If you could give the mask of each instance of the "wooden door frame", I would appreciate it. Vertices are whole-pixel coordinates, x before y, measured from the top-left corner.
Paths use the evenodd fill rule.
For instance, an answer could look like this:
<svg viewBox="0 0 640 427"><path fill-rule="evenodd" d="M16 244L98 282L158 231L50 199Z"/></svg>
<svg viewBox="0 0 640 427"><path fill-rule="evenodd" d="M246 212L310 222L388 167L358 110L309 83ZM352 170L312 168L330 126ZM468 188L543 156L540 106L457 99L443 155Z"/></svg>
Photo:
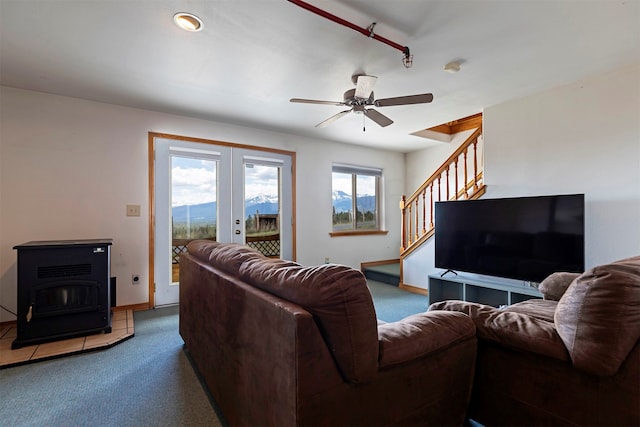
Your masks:
<svg viewBox="0 0 640 427"><path fill-rule="evenodd" d="M283 155L287 155L291 157L291 166L292 192L291 196L292 208L292 260L296 260L296 152L272 148L227 142L165 133L148 132L148 169L149 173L148 184L149 200L148 198L149 210L149 265L148 300L147 305L148 309L155 308L155 218L155 157L154 142L155 138L171 139L175 140L236 148L275 153Z"/></svg>

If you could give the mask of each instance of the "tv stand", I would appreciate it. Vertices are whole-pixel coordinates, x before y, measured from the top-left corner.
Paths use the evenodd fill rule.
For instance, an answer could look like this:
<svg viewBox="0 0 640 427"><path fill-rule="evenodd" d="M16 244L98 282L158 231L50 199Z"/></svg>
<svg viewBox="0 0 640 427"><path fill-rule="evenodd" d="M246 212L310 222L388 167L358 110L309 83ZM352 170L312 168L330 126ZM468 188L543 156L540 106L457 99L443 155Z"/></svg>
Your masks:
<svg viewBox="0 0 640 427"><path fill-rule="evenodd" d="M428 276L428 289L429 303L447 300L460 300L479 303L498 307L536 298L543 298L539 290L520 282L507 279L493 278L480 278L457 275L453 277L442 278L444 274L433 274Z"/></svg>

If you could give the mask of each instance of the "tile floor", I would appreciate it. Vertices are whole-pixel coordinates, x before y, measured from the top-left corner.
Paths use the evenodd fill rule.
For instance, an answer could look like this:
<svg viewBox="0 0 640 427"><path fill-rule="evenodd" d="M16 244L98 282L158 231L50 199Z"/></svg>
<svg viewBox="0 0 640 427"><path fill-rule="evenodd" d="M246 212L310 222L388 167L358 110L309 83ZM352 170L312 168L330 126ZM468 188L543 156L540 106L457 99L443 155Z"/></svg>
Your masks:
<svg viewBox="0 0 640 427"><path fill-rule="evenodd" d="M114 311L112 317L112 332L107 334L97 334L23 347L12 351L11 345L16 337L16 325L0 327L0 369L9 367L67 355L96 350L103 348L108 348L134 336L133 310Z"/></svg>

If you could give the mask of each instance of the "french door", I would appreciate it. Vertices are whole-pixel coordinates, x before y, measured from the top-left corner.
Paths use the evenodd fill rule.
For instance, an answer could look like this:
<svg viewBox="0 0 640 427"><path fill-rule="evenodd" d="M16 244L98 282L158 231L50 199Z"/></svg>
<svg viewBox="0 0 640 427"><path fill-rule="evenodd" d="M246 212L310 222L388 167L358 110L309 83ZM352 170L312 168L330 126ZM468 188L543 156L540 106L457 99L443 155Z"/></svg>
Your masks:
<svg viewBox="0 0 640 427"><path fill-rule="evenodd" d="M293 260L293 190L292 153L214 144L162 137L153 138L154 161L154 260L153 279L155 283L155 306L179 303L179 256L190 240L203 239L244 244L255 248L267 256Z"/></svg>

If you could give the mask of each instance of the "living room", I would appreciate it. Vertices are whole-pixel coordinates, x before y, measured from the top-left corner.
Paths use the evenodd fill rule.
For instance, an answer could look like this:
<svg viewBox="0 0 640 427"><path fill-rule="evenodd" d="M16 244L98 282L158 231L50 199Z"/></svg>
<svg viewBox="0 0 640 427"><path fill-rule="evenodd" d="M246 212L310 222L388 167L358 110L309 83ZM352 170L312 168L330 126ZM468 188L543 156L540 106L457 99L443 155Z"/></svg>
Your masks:
<svg viewBox="0 0 640 427"><path fill-rule="evenodd" d="M400 213L397 205L403 194L410 194L456 148L457 138L450 144L426 142L427 148L399 151L376 147L374 129L354 129L353 140L372 137L372 145L348 144L317 135L313 137L227 122L129 107L85 99L81 91L70 97L41 92L36 85L26 88L1 86L1 148L2 152L0 224L0 301L7 309L16 309L16 255L13 246L32 240L113 238L112 275L118 278L117 306L145 307L149 300L150 188L149 131L296 152L296 260L305 265L322 264L328 256L332 262L358 267L363 262L398 258ZM640 159L638 31L631 28L633 55L625 59L624 65L571 81L536 92L520 88L500 103L485 105L468 113L484 113L484 179L488 189L485 198L584 192L586 199L586 266L591 266L640 253L640 225L636 219L640 213ZM383 225L388 234L331 238L331 166L338 161L384 168ZM424 256L414 257L406 264L404 283L426 288L426 276L432 269L434 259L427 248ZM126 217L125 207L130 204L141 205L140 217ZM13 315L0 309L0 322L15 320ZM142 285L130 283L131 275L139 275ZM517 69L502 71L516 80ZM603 45L601 55L610 49Z"/></svg>

